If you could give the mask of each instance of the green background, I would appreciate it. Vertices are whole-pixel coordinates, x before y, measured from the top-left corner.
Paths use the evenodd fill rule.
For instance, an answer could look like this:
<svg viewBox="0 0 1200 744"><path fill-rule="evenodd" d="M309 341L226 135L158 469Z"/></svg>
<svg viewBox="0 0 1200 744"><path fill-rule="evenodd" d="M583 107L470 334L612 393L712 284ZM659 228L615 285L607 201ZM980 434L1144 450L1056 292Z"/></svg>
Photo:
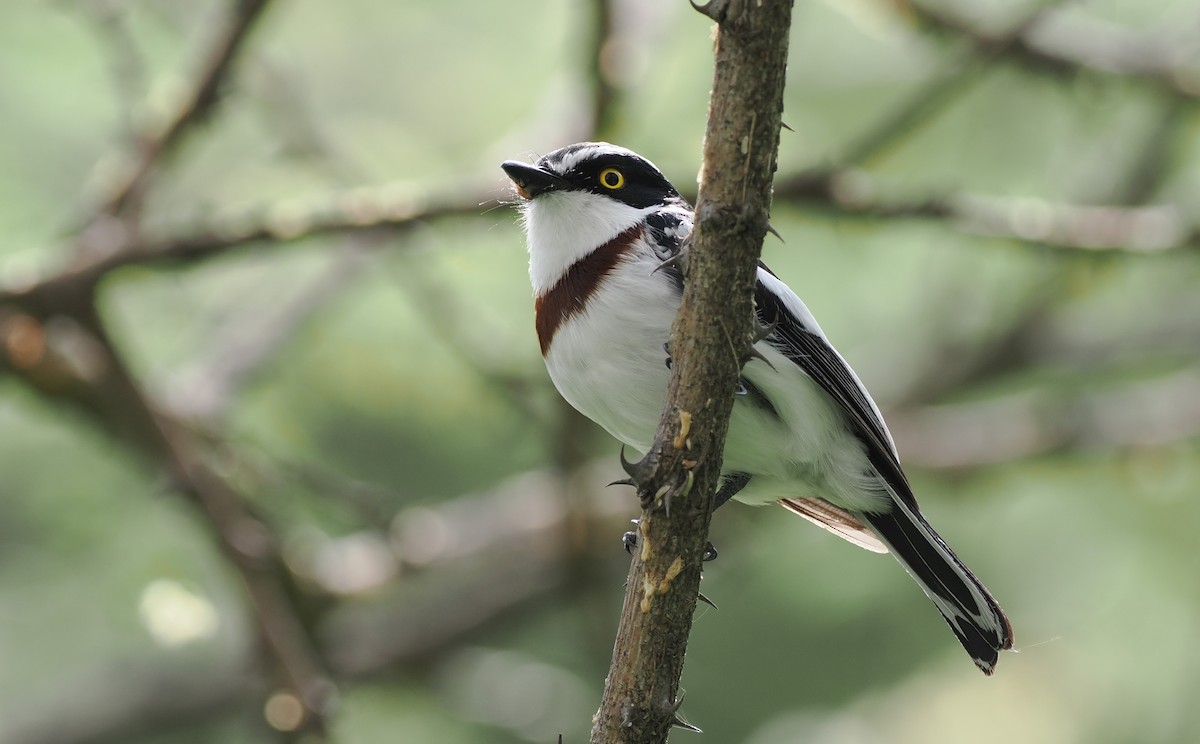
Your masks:
<svg viewBox="0 0 1200 744"><path fill-rule="evenodd" d="M429 638L429 649L392 662L374 650L340 678L331 742L584 742L600 696L628 564L618 539L636 504L628 490L600 488L619 475L614 441L564 412L538 358L522 235L498 162L539 155L587 135L589 5L583 2L294 0L271 7L247 45L219 109L161 169L142 213L147 225L172 235L229 213L280 204L295 210L364 185L394 196L479 193L479 213L360 243L354 235L256 243L189 267L130 267L105 278L100 307L121 351L154 401L216 434L212 457L266 518L301 580L320 645L332 655L396 638ZM684 674L684 714L706 733L676 732L672 741L856 744L923 742L1200 742L1200 574L1194 539L1200 520L1200 264L1194 244L1158 253L1061 248L965 229L955 220L868 219L828 205L777 203L764 258L805 300L885 410L927 516L1001 601L1015 625L1018 653L1003 656L995 678L980 675L902 569L768 508L726 507L713 522L721 559L705 569L704 590L720 607L699 609ZM268 694L240 581L214 547L203 520L153 467L77 413L8 377L0 378L0 742L275 742L261 712ZM1189 225L1200 208L1197 9L1188 2L1107 0L1055 13L1082 43L1113 44L1113 34L1148 40L1184 72L1176 88L1139 77L1032 69L1008 57L987 58L956 98L901 132L863 167L881 194L902 198L983 193L1041 216L1055 204L1121 204L1145 163L1161 160L1142 202L1175 205ZM171 109L228 8L224 2L14 2L0 4L0 275L10 288L61 267L71 257L71 230L102 188L128 133ZM798 2L792 36L780 173L839 165L852 142L927 84L978 58L960 36L931 34L901 2ZM602 135L649 157L682 189L694 190L711 76L710 23L682 2L624 3L606 59L618 85L617 109ZM212 370L248 354L295 302L308 309L216 413L202 406ZM512 575L542 555L539 591L499 613L481 611L481 589L449 605L432 600L460 584L522 595ZM1009 2L955 6L983 29L1003 29L1025 11ZM529 533L476 551L479 535L526 522ZM955 367L994 355L956 383Z"/></svg>

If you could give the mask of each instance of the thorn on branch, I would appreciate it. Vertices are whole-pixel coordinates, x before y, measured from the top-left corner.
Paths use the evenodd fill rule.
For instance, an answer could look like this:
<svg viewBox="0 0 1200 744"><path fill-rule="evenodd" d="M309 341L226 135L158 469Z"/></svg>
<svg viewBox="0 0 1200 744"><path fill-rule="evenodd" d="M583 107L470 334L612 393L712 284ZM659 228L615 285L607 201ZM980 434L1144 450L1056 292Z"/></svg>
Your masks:
<svg viewBox="0 0 1200 744"><path fill-rule="evenodd" d="M686 242L677 253L662 261L651 270L650 274L653 275L661 270L668 268L673 268L685 273L688 254L688 247Z"/></svg>
<svg viewBox="0 0 1200 744"><path fill-rule="evenodd" d="M672 727L677 727L697 733L703 733L702 729L683 718L680 714L676 713L672 718L671 723Z"/></svg>
<svg viewBox="0 0 1200 744"><path fill-rule="evenodd" d="M667 709L671 717L670 723L672 727L681 728L698 733L704 733L701 729L683 718L679 711L683 703L686 694L682 692L675 701L669 705Z"/></svg>
<svg viewBox="0 0 1200 744"><path fill-rule="evenodd" d="M619 457L622 468L629 476L629 480L639 489L649 482L657 470L657 458L652 452L635 462L629 462L624 455L624 445L622 445Z"/></svg>
<svg viewBox="0 0 1200 744"><path fill-rule="evenodd" d="M761 361L768 365L772 370L776 369L771 361L770 361L753 343L747 346L746 357L747 355L747 361L756 359Z"/></svg>
<svg viewBox="0 0 1200 744"><path fill-rule="evenodd" d="M716 22L719 24L724 22L727 17L729 6L732 0L712 0L702 5L695 2L695 0L689 0L690 3L694 10Z"/></svg>
<svg viewBox="0 0 1200 744"><path fill-rule="evenodd" d="M620 724L622 728L628 729L633 727L634 723L634 708L632 704L627 702L622 706L620 714Z"/></svg>
<svg viewBox="0 0 1200 744"><path fill-rule="evenodd" d="M780 317L776 316L770 323L766 324L760 322L756 324L752 338L752 344L756 344L766 339L774 333L775 333L779 325Z"/></svg>

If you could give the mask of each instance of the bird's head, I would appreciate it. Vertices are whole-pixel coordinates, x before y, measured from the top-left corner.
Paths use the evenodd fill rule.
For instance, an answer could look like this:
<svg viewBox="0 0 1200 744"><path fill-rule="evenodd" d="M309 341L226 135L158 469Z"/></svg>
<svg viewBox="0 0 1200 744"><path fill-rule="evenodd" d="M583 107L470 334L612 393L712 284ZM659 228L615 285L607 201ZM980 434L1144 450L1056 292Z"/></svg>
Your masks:
<svg viewBox="0 0 1200 744"><path fill-rule="evenodd" d="M602 142L587 142L570 145L545 155L532 165L516 161L505 161L501 167L513 182L519 197L532 202L542 196L540 203L561 203L561 196L570 194L589 195L599 199L586 199L579 203L604 205L608 202L615 202L637 210L663 204L679 197L679 193L652 162L628 149Z"/></svg>
<svg viewBox="0 0 1200 744"><path fill-rule="evenodd" d="M573 264L622 232L644 220L647 215L668 206L686 204L673 186L653 163L628 149L602 142L586 142L568 146L545 155L532 164L508 160L500 166L513 182L518 196L524 200L522 207L531 258L531 277L536 291L552 284Z"/></svg>

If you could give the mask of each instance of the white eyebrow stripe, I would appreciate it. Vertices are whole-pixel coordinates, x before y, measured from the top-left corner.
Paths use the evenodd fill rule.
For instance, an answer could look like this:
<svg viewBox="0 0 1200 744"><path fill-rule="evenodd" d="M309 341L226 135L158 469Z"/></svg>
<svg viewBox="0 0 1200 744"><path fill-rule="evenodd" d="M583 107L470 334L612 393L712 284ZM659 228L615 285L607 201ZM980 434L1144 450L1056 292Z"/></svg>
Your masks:
<svg viewBox="0 0 1200 744"><path fill-rule="evenodd" d="M626 156L645 160L633 152L622 147L603 142L583 143L554 159L547 161L546 165L559 174L567 173L585 161L608 155Z"/></svg>

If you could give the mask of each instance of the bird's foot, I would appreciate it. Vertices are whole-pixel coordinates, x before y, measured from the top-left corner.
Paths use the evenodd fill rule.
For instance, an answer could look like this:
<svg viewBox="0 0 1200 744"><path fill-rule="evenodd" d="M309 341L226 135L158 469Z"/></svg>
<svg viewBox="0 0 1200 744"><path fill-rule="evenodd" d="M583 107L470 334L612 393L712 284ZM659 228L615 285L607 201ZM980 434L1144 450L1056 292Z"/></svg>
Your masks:
<svg viewBox="0 0 1200 744"><path fill-rule="evenodd" d="M627 553L632 554L639 547L640 535L638 528L640 521L635 519L630 521L635 527L635 529L624 533L622 537L622 545Z"/></svg>
<svg viewBox="0 0 1200 744"><path fill-rule="evenodd" d="M641 507L645 510L661 506L669 517L673 498L677 496L685 498L690 494L695 482L694 461L685 461L686 470L683 479L673 484L663 484L653 494L647 495L643 486L657 473L658 457L652 451L638 461L632 463L626 459L624 453L624 446L621 447L620 457L621 466L630 477L613 481L607 485L629 485L637 489L640 497Z"/></svg>

